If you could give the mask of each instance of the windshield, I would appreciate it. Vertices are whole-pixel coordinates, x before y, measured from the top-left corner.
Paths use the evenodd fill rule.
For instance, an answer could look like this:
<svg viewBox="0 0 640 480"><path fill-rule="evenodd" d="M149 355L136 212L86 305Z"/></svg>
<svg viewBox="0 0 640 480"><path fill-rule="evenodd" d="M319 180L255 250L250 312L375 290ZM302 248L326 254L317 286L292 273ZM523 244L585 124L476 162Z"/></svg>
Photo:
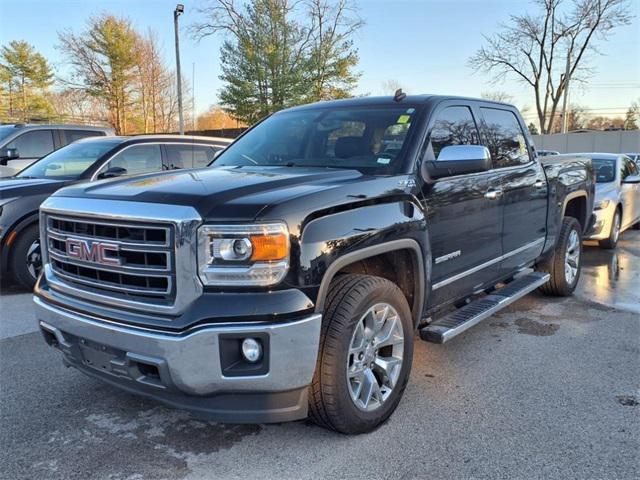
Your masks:
<svg viewBox="0 0 640 480"><path fill-rule="evenodd" d="M268 118L232 144L213 162L213 167L236 166L288 166L340 168L357 169L366 174L385 175L396 173L402 164L402 158L416 115L416 109L405 106L389 107L350 107L283 112Z"/></svg>
<svg viewBox="0 0 640 480"><path fill-rule="evenodd" d="M18 131L14 126L10 125L6 125L4 126L0 126L0 141L4 140L7 137L12 133Z"/></svg>
<svg viewBox="0 0 640 480"><path fill-rule="evenodd" d="M613 182L615 179L615 171L616 159L601 159L595 158L591 160L596 174L596 183L604 183Z"/></svg>
<svg viewBox="0 0 640 480"><path fill-rule="evenodd" d="M47 178L58 179L77 179L103 155L108 151L117 145L112 141L89 141L85 142L73 143L49 154L20 172L15 176L20 177Z"/></svg>

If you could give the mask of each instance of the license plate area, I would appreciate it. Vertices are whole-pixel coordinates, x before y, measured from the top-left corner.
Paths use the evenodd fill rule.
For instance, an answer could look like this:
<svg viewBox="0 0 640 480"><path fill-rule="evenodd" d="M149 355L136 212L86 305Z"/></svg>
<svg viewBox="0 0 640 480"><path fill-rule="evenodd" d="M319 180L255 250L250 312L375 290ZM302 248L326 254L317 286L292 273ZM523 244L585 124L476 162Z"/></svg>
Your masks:
<svg viewBox="0 0 640 480"><path fill-rule="evenodd" d="M127 376L126 361L125 362L126 354L124 351L117 349L86 339L77 339L77 343L81 356L81 360L84 365L91 368L107 373L120 376Z"/></svg>

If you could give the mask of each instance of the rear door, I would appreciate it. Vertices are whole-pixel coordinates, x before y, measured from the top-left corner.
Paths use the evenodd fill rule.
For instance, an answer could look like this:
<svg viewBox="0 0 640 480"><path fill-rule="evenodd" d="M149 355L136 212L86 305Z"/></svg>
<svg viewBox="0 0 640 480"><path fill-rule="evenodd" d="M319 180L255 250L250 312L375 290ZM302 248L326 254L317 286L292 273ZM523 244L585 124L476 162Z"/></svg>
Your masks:
<svg viewBox="0 0 640 480"><path fill-rule="evenodd" d="M500 237L502 226L502 215L500 203L487 197L487 192L490 188L492 171L443 178L423 186L423 200L428 219L432 253L432 293L429 304L435 305L467 295L496 277L501 251ZM477 123L469 105L445 104L434 113L429 128L428 138L422 159L437 160L439 152L445 147L451 145L478 145L480 140Z"/></svg>
<svg viewBox="0 0 640 480"><path fill-rule="evenodd" d="M499 184L503 217L501 241L503 258L499 268L500 277L506 276L537 258L542 251L546 234L547 204L548 189L545 175L542 167L536 158L529 144L522 124L513 110L505 108L482 106L481 110L484 141L491 154L494 175L493 179Z"/></svg>

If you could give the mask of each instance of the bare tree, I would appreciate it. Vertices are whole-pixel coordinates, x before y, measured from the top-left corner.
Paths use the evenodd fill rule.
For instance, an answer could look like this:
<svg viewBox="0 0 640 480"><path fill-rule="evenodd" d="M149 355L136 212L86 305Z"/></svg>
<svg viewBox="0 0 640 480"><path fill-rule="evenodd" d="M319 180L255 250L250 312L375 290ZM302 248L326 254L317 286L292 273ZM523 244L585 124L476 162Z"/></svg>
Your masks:
<svg viewBox="0 0 640 480"><path fill-rule="evenodd" d="M493 74L493 81L501 81L507 76L514 76L533 90L535 97L535 106L542 133L550 133L560 103L570 81L584 80L590 74L585 56L590 51L595 51L595 40L605 40L616 27L628 24L632 16L629 11L629 0L535 0L540 13L511 16L509 24L503 24L499 33L484 38L486 42L469 61L470 66L477 71Z"/></svg>
<svg viewBox="0 0 640 480"><path fill-rule="evenodd" d="M506 103L513 103L513 96L503 91L486 91L481 93L481 98L494 101Z"/></svg>
<svg viewBox="0 0 640 480"><path fill-rule="evenodd" d="M383 93L383 94L388 95L394 95L397 90L402 89L404 90L400 82L394 79L390 79L383 81L381 85Z"/></svg>

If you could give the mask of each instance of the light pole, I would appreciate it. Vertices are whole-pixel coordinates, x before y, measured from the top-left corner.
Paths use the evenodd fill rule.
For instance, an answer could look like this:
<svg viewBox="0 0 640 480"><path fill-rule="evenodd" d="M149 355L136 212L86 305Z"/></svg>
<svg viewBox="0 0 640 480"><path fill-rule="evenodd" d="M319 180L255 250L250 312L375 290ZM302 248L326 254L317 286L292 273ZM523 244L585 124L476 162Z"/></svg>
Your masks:
<svg viewBox="0 0 640 480"><path fill-rule="evenodd" d="M179 122L179 127L180 135L184 135L184 120L183 116L182 93L181 70L180 64L179 43L179 35L178 18L184 11L184 5L178 3L174 11L174 22L175 40L176 62L177 87Z"/></svg>

